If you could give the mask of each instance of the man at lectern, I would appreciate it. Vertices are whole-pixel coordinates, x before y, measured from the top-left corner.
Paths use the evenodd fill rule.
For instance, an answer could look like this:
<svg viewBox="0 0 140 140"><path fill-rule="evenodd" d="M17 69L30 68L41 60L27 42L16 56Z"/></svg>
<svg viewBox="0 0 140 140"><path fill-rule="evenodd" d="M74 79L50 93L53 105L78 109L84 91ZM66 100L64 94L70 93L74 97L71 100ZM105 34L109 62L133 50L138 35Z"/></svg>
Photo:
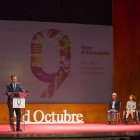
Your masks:
<svg viewBox="0 0 140 140"><path fill-rule="evenodd" d="M7 100L9 112L9 121L11 129L11 131L23 131L20 129L20 124L21 112L20 108L13 108L13 100L12 95L15 94L19 93L20 92L25 92L25 91L17 81L17 76L15 75L11 75L11 82L9 82L6 86L6 94L8 97L8 102ZM16 123L17 121L16 126L16 130L15 130L14 123L14 119L13 121L14 116L14 112L15 110L16 118Z"/></svg>

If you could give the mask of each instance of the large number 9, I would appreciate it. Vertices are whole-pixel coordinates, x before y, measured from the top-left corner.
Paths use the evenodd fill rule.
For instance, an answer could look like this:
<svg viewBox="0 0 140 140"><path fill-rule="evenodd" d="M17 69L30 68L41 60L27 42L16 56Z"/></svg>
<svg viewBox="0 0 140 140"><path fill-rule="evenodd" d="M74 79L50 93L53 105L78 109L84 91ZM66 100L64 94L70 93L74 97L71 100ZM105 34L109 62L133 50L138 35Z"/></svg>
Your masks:
<svg viewBox="0 0 140 140"><path fill-rule="evenodd" d="M33 36L31 44L31 69L33 74L40 80L49 84L46 85L48 85L41 95L42 98L48 98L53 96L55 90L59 88L62 83L66 78L68 75L70 71L70 67L71 53L70 41L67 35L64 35L60 30L54 29L46 29L38 32ZM57 42L58 40L59 45L60 63L59 68L57 72L53 74L48 74L48 73L43 71L41 58L43 49L43 40L47 38L55 38Z"/></svg>

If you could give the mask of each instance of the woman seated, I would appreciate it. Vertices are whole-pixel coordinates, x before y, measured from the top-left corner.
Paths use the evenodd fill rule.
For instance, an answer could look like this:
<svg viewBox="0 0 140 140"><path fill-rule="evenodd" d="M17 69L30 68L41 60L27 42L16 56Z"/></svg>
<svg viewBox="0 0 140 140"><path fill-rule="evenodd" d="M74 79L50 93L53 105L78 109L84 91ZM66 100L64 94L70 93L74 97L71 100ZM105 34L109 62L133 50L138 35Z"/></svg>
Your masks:
<svg viewBox="0 0 140 140"><path fill-rule="evenodd" d="M139 100L138 112L138 123L140 120L140 102Z"/></svg>
<svg viewBox="0 0 140 140"><path fill-rule="evenodd" d="M134 114L136 111L136 99L134 95L130 95L129 97L129 101L127 101L126 108L126 124L128 121L128 117L131 116L133 122L134 120Z"/></svg>

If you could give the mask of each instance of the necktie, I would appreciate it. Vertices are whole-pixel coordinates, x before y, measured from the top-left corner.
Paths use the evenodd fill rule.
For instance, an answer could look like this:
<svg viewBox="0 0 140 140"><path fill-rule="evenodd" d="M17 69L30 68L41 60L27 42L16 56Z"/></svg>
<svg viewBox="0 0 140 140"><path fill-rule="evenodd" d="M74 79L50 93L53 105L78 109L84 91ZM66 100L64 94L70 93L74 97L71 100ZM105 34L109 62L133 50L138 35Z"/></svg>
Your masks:
<svg viewBox="0 0 140 140"><path fill-rule="evenodd" d="M13 86L14 88L14 92L16 88L16 84L14 84Z"/></svg>

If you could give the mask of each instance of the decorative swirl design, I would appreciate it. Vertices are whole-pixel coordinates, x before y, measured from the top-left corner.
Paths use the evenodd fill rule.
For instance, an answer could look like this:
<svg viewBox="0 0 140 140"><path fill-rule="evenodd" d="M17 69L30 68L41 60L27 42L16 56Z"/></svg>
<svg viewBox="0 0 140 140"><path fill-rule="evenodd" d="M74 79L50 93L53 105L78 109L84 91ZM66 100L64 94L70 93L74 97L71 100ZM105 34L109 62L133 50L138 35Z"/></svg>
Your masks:
<svg viewBox="0 0 140 140"><path fill-rule="evenodd" d="M49 83L47 88L45 90L41 96L42 97L44 98L53 96L55 90L59 88L62 83L66 78L68 75L70 71L71 50L71 44L69 39L67 35L63 34L60 30L54 29L45 29L38 32L33 36L31 44L31 69L33 74L40 80L44 82ZM57 72L53 74L50 74L44 71L43 72L42 64L42 60L41 60L43 49L43 40L47 38L54 38L58 41L60 48L59 47L60 53L59 51L60 57L60 61L59 68Z"/></svg>

